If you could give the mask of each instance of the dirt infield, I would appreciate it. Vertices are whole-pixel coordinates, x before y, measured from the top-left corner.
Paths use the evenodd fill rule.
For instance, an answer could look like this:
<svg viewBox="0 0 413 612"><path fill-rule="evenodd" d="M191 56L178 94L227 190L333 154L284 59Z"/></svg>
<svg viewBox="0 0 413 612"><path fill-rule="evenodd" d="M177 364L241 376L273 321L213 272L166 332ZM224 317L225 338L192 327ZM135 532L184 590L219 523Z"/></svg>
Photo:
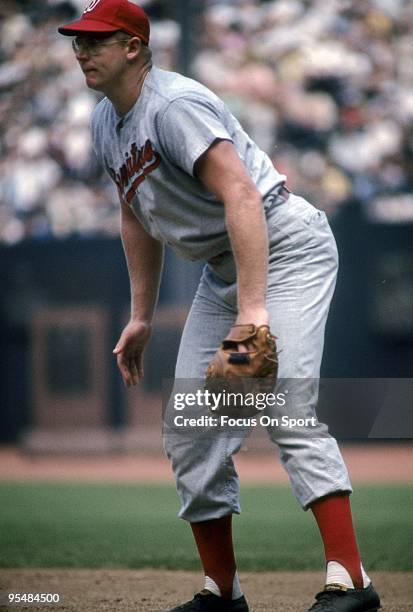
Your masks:
<svg viewBox="0 0 413 612"><path fill-rule="evenodd" d="M65 455L31 455L25 454L15 447L0 447L0 480L33 480L38 479L92 481L104 481L173 482L169 463L162 453L71 456ZM341 449L353 482L358 483L413 483L413 444L377 444L363 445L342 445ZM259 453L251 451L241 451L235 458L238 471L243 483L288 483L288 478L279 461L274 448L272 452Z"/></svg>
<svg viewBox="0 0 413 612"><path fill-rule="evenodd" d="M49 570L40 569L36 570L2 570L0 576L2 592L59 593L62 599L60 604L47 606L31 605L8 607L3 605L2 610L18 610L22 612L44 612L48 609L69 612L161 612L191 597L200 587L200 575L196 573L146 570L142 571L122 570L73 570L55 569ZM242 584L251 606L253 612L303 612L308 609L318 588L322 585L322 574L315 572L276 572L274 573L247 573L242 575ZM372 577L382 596L383 612L410 612L413 608L413 573L394 573L378 572Z"/></svg>

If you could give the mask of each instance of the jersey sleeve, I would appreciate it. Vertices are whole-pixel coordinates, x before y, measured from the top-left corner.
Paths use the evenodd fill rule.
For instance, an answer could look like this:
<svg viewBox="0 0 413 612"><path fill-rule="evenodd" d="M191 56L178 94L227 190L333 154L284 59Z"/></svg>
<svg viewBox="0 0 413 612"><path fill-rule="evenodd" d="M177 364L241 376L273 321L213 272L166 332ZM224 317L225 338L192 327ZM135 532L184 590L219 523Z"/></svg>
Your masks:
<svg viewBox="0 0 413 612"><path fill-rule="evenodd" d="M160 119L159 132L160 142L170 161L180 167L194 177L194 165L201 155L208 150L216 140L233 140L224 124L220 109L211 102L195 97L184 97L171 101Z"/></svg>

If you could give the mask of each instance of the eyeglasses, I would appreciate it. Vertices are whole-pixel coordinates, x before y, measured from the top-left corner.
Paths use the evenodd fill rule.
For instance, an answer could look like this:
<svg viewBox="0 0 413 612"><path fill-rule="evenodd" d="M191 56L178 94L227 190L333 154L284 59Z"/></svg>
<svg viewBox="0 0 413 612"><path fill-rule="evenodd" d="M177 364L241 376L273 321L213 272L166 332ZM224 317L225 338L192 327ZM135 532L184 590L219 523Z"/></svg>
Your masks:
<svg viewBox="0 0 413 612"><path fill-rule="evenodd" d="M98 39L90 38L80 38L78 37L72 40L72 48L75 54L79 54L85 52L92 56L98 55L101 51L103 47L109 46L122 43L130 41L127 39L121 39L110 42L105 42Z"/></svg>

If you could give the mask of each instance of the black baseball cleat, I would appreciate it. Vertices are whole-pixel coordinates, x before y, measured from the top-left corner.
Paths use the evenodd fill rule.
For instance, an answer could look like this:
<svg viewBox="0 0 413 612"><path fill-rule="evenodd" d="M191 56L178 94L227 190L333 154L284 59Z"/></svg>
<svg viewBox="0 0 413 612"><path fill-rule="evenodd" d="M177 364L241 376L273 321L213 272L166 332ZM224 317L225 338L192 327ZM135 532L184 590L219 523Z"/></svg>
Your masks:
<svg viewBox="0 0 413 612"><path fill-rule="evenodd" d="M249 608L245 597L243 596L234 600L228 600L221 597L217 596L206 589L203 589L202 591L196 594L192 600L171 609L167 612L249 612Z"/></svg>
<svg viewBox="0 0 413 612"><path fill-rule="evenodd" d="M307 612L377 612L381 606L379 596L371 584L365 588L348 588L338 584L328 584L321 592L316 595L316 602Z"/></svg>

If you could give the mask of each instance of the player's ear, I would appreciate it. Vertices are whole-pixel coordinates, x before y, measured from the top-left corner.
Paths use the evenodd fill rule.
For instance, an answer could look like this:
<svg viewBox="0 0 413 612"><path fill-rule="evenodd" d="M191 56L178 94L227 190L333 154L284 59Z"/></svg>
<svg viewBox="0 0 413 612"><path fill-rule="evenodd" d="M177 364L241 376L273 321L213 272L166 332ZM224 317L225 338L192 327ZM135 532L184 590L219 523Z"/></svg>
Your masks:
<svg viewBox="0 0 413 612"><path fill-rule="evenodd" d="M127 52L127 57L129 60L133 60L138 56L140 52L142 47L142 43L140 39L137 37L133 37L129 39L128 40L126 44Z"/></svg>

